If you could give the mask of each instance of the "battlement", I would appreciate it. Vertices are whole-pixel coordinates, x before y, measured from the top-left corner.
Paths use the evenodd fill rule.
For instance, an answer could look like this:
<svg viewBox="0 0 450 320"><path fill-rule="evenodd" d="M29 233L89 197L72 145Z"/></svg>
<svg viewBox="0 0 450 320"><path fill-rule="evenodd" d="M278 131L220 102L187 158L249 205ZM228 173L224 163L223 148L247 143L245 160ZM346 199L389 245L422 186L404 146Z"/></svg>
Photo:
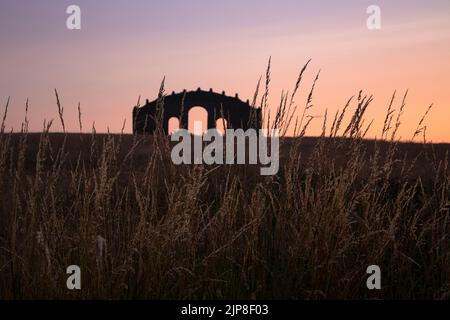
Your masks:
<svg viewBox="0 0 450 320"><path fill-rule="evenodd" d="M168 120L174 117L178 118L181 123L188 123L188 114L190 109L197 106L203 107L208 113L208 129L215 127L217 119L221 118L225 118L229 126L235 129L240 128L245 129L249 128L260 129L261 125L261 110L257 107L252 107L249 103L249 99L245 102L240 99L238 93L233 97L227 96L225 92L217 93L211 88L207 91L203 90L199 87L194 91L188 91L185 89L181 92L177 93L173 91L170 95L165 95L161 102L156 99L150 102L147 98L145 106L133 108L133 117L134 121L133 130L136 133L152 133L156 127L156 111L159 103L163 104L163 113L162 118L164 131L168 134Z"/></svg>

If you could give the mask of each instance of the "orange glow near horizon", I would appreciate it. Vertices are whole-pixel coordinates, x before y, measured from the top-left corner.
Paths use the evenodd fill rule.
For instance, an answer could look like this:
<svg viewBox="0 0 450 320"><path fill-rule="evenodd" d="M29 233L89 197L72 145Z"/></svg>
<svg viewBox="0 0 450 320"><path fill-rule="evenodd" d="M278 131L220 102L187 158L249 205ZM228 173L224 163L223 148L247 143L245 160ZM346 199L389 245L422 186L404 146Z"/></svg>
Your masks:
<svg viewBox="0 0 450 320"><path fill-rule="evenodd" d="M63 40L56 42L47 39L28 42L2 42L0 90L0 97L4 102L11 95L11 101L6 129L19 130L23 119L26 99L30 99L29 119L31 131L41 131L44 119L55 119L53 131L60 131L53 88L57 88L63 105L66 126L69 131L79 132L77 105L81 102L83 130L89 133L94 122L97 132L119 132L126 118L126 132L131 132L131 110L141 94L141 100L156 98L161 79L165 76L166 92L212 88L217 92L225 91L231 96L238 92L242 100L252 99L257 81L264 73L270 55L272 60L269 100L272 112L277 108L282 91L292 92L298 73L305 62L312 59L295 101L300 115L315 74L321 69L320 78L313 96L313 107L309 110L314 119L308 135L320 134L326 110L329 128L336 112L342 109L349 97L357 95L360 90L375 97L367 112L366 124L375 119L367 137L379 137L388 105L393 93L397 89L395 108L398 112L404 92L410 89L399 134L403 140L410 140L420 119L430 104L435 103L425 122L427 129L427 139L436 142L450 142L450 93L448 88L450 71L450 20L446 12L424 13L416 12L411 16L394 19L388 8L384 9L383 28L377 32L366 29L364 6L359 4L355 14L362 10L361 16L352 17L340 24L338 20L324 20L318 25L300 20L281 20L268 25L253 25L244 27L200 28L184 34L182 26L168 34L160 34L164 28L149 30L136 25L136 32L111 33L101 37L88 34L89 27L77 34L66 32ZM325 11L324 15L332 17L334 13Z"/></svg>

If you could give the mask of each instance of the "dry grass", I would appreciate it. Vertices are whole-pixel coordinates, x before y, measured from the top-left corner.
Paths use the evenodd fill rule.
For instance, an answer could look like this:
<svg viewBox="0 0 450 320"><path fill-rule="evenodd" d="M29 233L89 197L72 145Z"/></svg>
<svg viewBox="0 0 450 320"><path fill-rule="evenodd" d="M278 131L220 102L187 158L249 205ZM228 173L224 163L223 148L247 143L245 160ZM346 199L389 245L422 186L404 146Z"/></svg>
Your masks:
<svg viewBox="0 0 450 320"><path fill-rule="evenodd" d="M297 138L283 138L281 142L281 167L278 176L261 177L257 166L175 166L170 159L170 142L159 134L152 136L108 135L50 134L51 123L45 124L42 134L28 134L26 118L21 133L5 133L3 124L0 143L0 295L3 299L58 298L66 299L79 298L232 299L273 298L315 299L392 298L450 298L450 231L448 203L450 196L449 145L414 144L399 143L394 136L400 122L389 107L382 136L389 141L371 141L363 139L369 125L364 125L364 113L372 98L360 94L337 113L331 126L324 121L322 136L314 139L303 137L312 118L308 116L313 94L312 88L301 116L294 119L293 113L297 108L293 98L303 75L302 70L292 95L284 94L271 126L284 128L292 122ZM377 263L382 269L382 291L369 292L366 287L366 267ZM66 266L78 264L82 270L82 291L73 292L66 289ZM344 114L354 100L357 106L349 124L343 125ZM265 91L261 101L269 120L267 100L270 72L268 68ZM426 132L421 119L416 135ZM58 96L58 109L62 122L63 110Z"/></svg>

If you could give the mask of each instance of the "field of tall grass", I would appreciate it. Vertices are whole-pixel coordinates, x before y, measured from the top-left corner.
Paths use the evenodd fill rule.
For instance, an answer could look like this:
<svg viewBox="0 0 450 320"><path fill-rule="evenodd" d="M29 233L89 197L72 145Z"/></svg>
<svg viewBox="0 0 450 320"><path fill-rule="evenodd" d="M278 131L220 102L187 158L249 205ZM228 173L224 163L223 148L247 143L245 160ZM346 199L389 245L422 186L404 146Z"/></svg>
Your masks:
<svg viewBox="0 0 450 320"><path fill-rule="evenodd" d="M256 165L174 165L170 158L170 139L158 132L154 135L98 134L51 133L52 122L45 123L42 133L29 133L26 116L20 133L5 132L6 110L0 136L0 299L266 299L359 299L450 298L450 196L449 145L431 145L425 141L425 115L420 121L413 137L424 137L423 143L398 142L397 133L406 99L393 99L387 111L380 140L364 139L370 124L364 122L364 114L373 99L360 93L333 117L324 117L322 136L315 138L306 137L315 82L303 107L297 108L296 97L306 66L301 71L292 93L283 95L276 112L270 115L267 101L270 79L270 66L261 90L258 84L254 100L263 108L267 125L279 128L283 136L289 127L294 129L294 137L281 137L280 170L276 176L261 176ZM66 286L66 267L79 264L82 272L82 290L69 291ZM366 268L373 264L381 266L382 290L369 291L366 286ZM63 109L57 94L57 106L64 131ZM342 121L352 106L354 111L348 124ZM160 97L165 93L161 85Z"/></svg>

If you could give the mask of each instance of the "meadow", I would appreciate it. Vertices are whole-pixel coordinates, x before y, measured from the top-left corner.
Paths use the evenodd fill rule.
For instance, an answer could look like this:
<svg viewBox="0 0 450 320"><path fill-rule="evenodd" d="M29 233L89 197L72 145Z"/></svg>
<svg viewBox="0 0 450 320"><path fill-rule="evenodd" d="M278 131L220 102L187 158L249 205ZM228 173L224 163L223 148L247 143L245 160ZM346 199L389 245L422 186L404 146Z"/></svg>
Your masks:
<svg viewBox="0 0 450 320"><path fill-rule="evenodd" d="M292 102L302 77L302 72L291 96L284 96L269 125L282 129L295 122L294 137L281 137L280 142L280 170L275 176L261 176L257 165L174 165L170 160L171 141L159 132L152 135L107 134L51 133L52 122L48 122L41 133L28 133L26 117L21 132L7 133L3 123L0 138L0 298L5 299L348 299L402 299L411 298L448 299L450 294L450 175L449 144L399 142L396 133L401 122L405 98L394 116L394 104L388 106L383 131L377 141L364 138L368 127L363 118L372 98L361 94L352 100L332 119L324 120L322 136L306 137L313 87L303 111L298 118L293 117L297 112ZM374 264L380 266L382 273L382 289L369 291L366 286L366 267ZM82 269L82 290L68 290L66 286L66 267L75 264ZM424 116L419 123L413 138L425 136ZM356 104L349 122L344 124L344 115L351 102ZM268 75L260 105L267 110ZM58 108L63 126L63 113L58 99Z"/></svg>

